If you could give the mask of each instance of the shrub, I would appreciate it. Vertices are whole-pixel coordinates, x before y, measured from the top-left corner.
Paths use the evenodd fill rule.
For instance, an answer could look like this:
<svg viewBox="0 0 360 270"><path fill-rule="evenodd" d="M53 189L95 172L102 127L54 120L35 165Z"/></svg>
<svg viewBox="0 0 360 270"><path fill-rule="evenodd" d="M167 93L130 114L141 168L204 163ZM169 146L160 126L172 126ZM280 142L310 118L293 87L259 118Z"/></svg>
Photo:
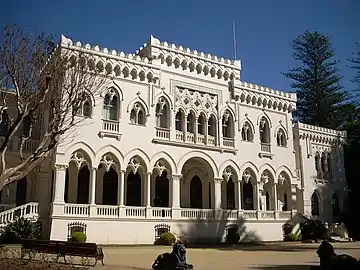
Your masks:
<svg viewBox="0 0 360 270"><path fill-rule="evenodd" d="M166 232L161 234L159 239L155 242L155 244L162 245L172 245L176 242L176 238L175 235L170 232Z"/></svg>
<svg viewBox="0 0 360 270"><path fill-rule="evenodd" d="M74 232L71 236L71 242L74 242L85 243L87 239L86 235L82 232Z"/></svg>
<svg viewBox="0 0 360 270"><path fill-rule="evenodd" d="M326 228L325 224L319 220L309 220L305 221L300 224L302 239L303 241L310 240L330 240L330 233L328 228Z"/></svg>
<svg viewBox="0 0 360 270"><path fill-rule="evenodd" d="M282 240L290 242L293 241L298 241L298 236L295 234L289 233L291 234L286 234L284 235L284 239Z"/></svg>
<svg viewBox="0 0 360 270"><path fill-rule="evenodd" d="M42 223L39 221L32 221L28 219L21 217L6 225L2 230L2 233L0 242L6 244L14 244L19 242L19 240L24 239L41 239L42 233Z"/></svg>

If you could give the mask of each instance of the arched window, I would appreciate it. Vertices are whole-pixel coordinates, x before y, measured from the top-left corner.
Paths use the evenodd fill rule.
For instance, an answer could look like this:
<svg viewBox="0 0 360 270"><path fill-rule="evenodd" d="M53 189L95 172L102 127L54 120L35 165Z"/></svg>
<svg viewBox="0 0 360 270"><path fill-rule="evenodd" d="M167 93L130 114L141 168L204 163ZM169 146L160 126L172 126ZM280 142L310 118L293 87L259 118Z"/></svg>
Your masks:
<svg viewBox="0 0 360 270"><path fill-rule="evenodd" d="M315 167L317 172L321 171L321 169L319 165L320 165L320 156L318 152L315 154Z"/></svg>
<svg viewBox="0 0 360 270"><path fill-rule="evenodd" d="M243 141L247 141L252 142L253 140L253 132L251 127L249 123L247 122L245 122L242 127L241 133L242 139Z"/></svg>
<svg viewBox="0 0 360 270"><path fill-rule="evenodd" d="M260 135L260 139L261 143L268 144L270 144L270 127L269 123L265 117L262 117L260 120L260 125L259 129Z"/></svg>
<svg viewBox="0 0 360 270"><path fill-rule="evenodd" d="M333 176L332 167L332 165L331 156L332 155L328 154L327 159L327 168L330 180Z"/></svg>
<svg viewBox="0 0 360 270"><path fill-rule="evenodd" d="M177 114L176 112L175 121L175 129L179 131L184 131L184 112L183 114L182 110L178 110Z"/></svg>
<svg viewBox="0 0 360 270"><path fill-rule="evenodd" d="M228 110L226 110L222 118L222 127L223 137L228 138L234 138L234 120L231 114Z"/></svg>
<svg viewBox="0 0 360 270"><path fill-rule="evenodd" d="M119 100L117 96L115 95L106 94L104 99L103 108L103 118L107 120L114 120L114 121L118 120L118 109L119 103L118 105Z"/></svg>
<svg viewBox="0 0 360 270"><path fill-rule="evenodd" d="M212 114L208 120L208 135L216 137L216 119L214 115Z"/></svg>
<svg viewBox="0 0 360 270"><path fill-rule="evenodd" d="M323 173L323 178L327 179L328 177L327 168L328 170L327 162L327 158L326 153L323 153L321 157L321 169Z"/></svg>
<svg viewBox="0 0 360 270"><path fill-rule="evenodd" d="M91 117L92 111L92 107L90 98L84 93L78 102L77 101L75 106L74 104L73 110L76 112L74 112L77 116L90 117Z"/></svg>
<svg viewBox="0 0 360 270"><path fill-rule="evenodd" d="M284 147L288 146L287 145L287 142L286 135L283 129L280 128L277 132L277 146Z"/></svg>
<svg viewBox="0 0 360 270"><path fill-rule="evenodd" d="M195 120L196 121L195 115L192 111L188 114L187 119L187 132L194 133L195 133L196 124Z"/></svg>
<svg viewBox="0 0 360 270"><path fill-rule="evenodd" d="M315 192L312 194L311 201L311 214L314 216L319 216L320 211L319 206L319 200L318 196Z"/></svg>
<svg viewBox="0 0 360 270"><path fill-rule="evenodd" d="M206 122L206 118L204 114L202 113L201 113L198 119L198 134L206 135L205 134Z"/></svg>
<svg viewBox="0 0 360 270"><path fill-rule="evenodd" d="M130 120L131 124L141 125L145 125L146 121L146 116L144 107L138 102L136 102L133 106L133 107L130 113Z"/></svg>
<svg viewBox="0 0 360 270"><path fill-rule="evenodd" d="M165 98L161 97L161 99L160 97L156 106L156 116L157 120L156 123L157 127L164 128L169 128L170 126L170 109L168 104Z"/></svg>

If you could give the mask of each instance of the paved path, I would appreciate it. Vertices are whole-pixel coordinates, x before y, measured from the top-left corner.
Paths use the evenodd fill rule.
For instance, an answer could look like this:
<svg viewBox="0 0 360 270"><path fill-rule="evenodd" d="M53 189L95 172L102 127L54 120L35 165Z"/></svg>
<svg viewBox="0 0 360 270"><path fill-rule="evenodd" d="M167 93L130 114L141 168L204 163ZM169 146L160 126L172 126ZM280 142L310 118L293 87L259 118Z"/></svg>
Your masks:
<svg viewBox="0 0 360 270"><path fill-rule="evenodd" d="M196 270L221 270L244 269L264 270L268 269L291 270L301 270L310 269L310 265L318 265L318 259L315 252L319 244L285 243L273 243L260 246L243 246L231 248L192 248L187 249L187 254L188 262L194 264ZM105 266L98 265L95 269L109 270L150 269L153 261L158 254L169 251L171 247L155 246L149 247L104 247L105 257ZM360 242L354 242L350 243L335 243L334 246L337 253L346 253L358 258L360 258Z"/></svg>

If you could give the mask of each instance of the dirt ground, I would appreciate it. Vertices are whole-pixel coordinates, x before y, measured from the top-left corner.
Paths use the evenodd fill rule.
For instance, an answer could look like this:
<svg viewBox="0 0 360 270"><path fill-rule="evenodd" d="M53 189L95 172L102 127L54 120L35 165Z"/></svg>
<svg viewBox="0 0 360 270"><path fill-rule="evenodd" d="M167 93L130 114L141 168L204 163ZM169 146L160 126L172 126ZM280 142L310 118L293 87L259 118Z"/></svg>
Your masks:
<svg viewBox="0 0 360 270"><path fill-rule="evenodd" d="M218 270L247 269L262 270L271 269L288 270L316 269L319 263L316 253L319 244L285 243L271 243L263 245L244 245L233 247L203 248L187 248L187 261L194 265L195 270ZM149 247L104 247L105 259L105 266L101 266L100 262L94 269L111 270L144 269L150 269L153 261L158 254L170 251L170 247L156 246ZM348 243L334 243L335 250L337 254L345 253L360 259L360 242L350 242Z"/></svg>

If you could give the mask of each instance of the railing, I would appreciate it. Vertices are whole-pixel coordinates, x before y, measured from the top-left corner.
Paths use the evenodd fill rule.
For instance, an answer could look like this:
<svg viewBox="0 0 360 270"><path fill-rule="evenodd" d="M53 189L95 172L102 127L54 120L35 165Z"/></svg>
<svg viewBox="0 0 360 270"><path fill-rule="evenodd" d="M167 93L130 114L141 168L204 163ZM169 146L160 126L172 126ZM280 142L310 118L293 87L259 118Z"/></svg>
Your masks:
<svg viewBox="0 0 360 270"><path fill-rule="evenodd" d="M184 139L184 132L182 131L176 130L175 132L176 140L179 141L183 141Z"/></svg>
<svg viewBox="0 0 360 270"><path fill-rule="evenodd" d="M156 137L166 139L170 139L170 130L166 128L156 127Z"/></svg>
<svg viewBox="0 0 360 270"><path fill-rule="evenodd" d="M119 123L118 121L110 120L103 120L103 124L102 129L106 131L114 132L115 133L119 133L120 128L119 127Z"/></svg>
<svg viewBox="0 0 360 270"><path fill-rule="evenodd" d="M146 211L145 207L125 206L125 216L127 217L131 217L144 218L146 215Z"/></svg>
<svg viewBox="0 0 360 270"><path fill-rule="evenodd" d="M98 216L118 217L119 215L119 207L117 206L99 205L97 205L97 211L96 211Z"/></svg>
<svg viewBox="0 0 360 270"><path fill-rule="evenodd" d="M187 132L187 141L192 142L194 143L195 141L195 134L190 132Z"/></svg>
<svg viewBox="0 0 360 270"><path fill-rule="evenodd" d="M225 138L224 136L223 141L223 146L226 147L233 147L231 148L235 147L235 142L234 138Z"/></svg>
<svg viewBox="0 0 360 270"><path fill-rule="evenodd" d="M216 138L215 136L207 135L207 144L213 146L217 145L216 144Z"/></svg>
<svg viewBox="0 0 360 270"><path fill-rule="evenodd" d="M246 219L257 219L257 210L243 210L243 218Z"/></svg>
<svg viewBox="0 0 360 270"><path fill-rule="evenodd" d="M291 211L279 211L279 219L290 219L291 217Z"/></svg>
<svg viewBox="0 0 360 270"><path fill-rule="evenodd" d="M213 219L214 217L214 210L212 209L181 209L181 216L182 218L195 219Z"/></svg>
<svg viewBox="0 0 360 270"><path fill-rule="evenodd" d="M271 151L271 145L268 143L261 143L261 150L262 152L266 152L270 153Z"/></svg>
<svg viewBox="0 0 360 270"><path fill-rule="evenodd" d="M64 214L69 215L84 216L88 216L89 214L89 205L81 204L70 204L66 203L64 209Z"/></svg>
<svg viewBox="0 0 360 270"><path fill-rule="evenodd" d="M0 213L0 224L5 224L9 222L11 222L15 220L15 218L21 217L25 217L29 218L38 216L39 210L39 204L35 202L31 202L5 211Z"/></svg>
<svg viewBox="0 0 360 270"><path fill-rule="evenodd" d="M238 210L231 210L226 209L222 210L222 218L225 219L237 219L238 217Z"/></svg>
<svg viewBox="0 0 360 270"><path fill-rule="evenodd" d="M197 134L197 143L204 144L206 143L205 135L201 134Z"/></svg>
<svg viewBox="0 0 360 270"><path fill-rule="evenodd" d="M261 214L261 219L275 219L275 211L262 211L260 212Z"/></svg>
<svg viewBox="0 0 360 270"><path fill-rule="evenodd" d="M171 216L171 209L169 208L157 208L153 207L152 210L152 216L156 218L170 218Z"/></svg>

